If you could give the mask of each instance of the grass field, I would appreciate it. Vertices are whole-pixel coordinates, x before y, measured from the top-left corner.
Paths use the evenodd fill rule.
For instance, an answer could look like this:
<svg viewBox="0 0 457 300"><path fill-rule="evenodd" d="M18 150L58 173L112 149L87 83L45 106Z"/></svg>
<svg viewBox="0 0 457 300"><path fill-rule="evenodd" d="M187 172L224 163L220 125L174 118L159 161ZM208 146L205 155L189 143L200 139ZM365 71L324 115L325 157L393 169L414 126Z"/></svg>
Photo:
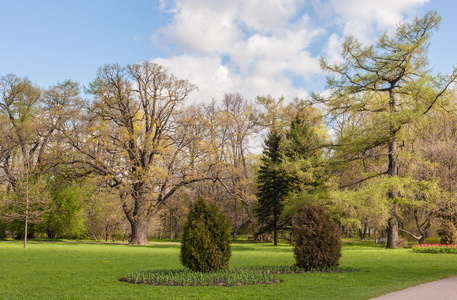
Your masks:
<svg viewBox="0 0 457 300"><path fill-rule="evenodd" d="M363 299L367 299L421 283L457 275L457 255L447 254L430 254L414 253L409 249L386 250L379 246L375 247L361 246L357 244L348 244L344 246L340 267L361 268L364 272L336 273L289 274L277 275L282 283L269 285L226 287L191 287L135 285L117 281L131 271L170 268L180 268L179 255L180 247L176 245L127 246L123 245L30 242L27 249L23 249L21 242L0 242L0 299L174 299ZM269 244L234 244L230 266L265 265L292 265L294 261L292 249L289 245L274 246Z"/></svg>

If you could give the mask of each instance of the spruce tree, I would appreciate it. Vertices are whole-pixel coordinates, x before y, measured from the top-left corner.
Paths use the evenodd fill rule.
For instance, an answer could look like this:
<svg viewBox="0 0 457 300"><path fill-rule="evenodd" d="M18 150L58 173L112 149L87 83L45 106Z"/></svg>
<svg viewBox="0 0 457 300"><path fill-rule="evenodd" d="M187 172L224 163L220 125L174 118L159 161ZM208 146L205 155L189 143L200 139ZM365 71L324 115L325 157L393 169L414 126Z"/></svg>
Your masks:
<svg viewBox="0 0 457 300"><path fill-rule="evenodd" d="M260 167L257 174L257 193L258 205L255 211L258 221L261 225L259 232L273 232L273 237L274 245L277 245L277 234L280 227L278 223L284 206L284 201L288 193L289 187L289 183L288 178L282 169L282 155L280 150L282 137L276 131L272 130L265 142L263 153L260 159Z"/></svg>
<svg viewBox="0 0 457 300"><path fill-rule="evenodd" d="M284 167L289 176L290 187L293 193L313 193L328 181L328 171L322 147L323 136L316 133L319 129L321 121L319 117L307 115L305 108L301 109L292 121L284 142L283 150L284 154Z"/></svg>

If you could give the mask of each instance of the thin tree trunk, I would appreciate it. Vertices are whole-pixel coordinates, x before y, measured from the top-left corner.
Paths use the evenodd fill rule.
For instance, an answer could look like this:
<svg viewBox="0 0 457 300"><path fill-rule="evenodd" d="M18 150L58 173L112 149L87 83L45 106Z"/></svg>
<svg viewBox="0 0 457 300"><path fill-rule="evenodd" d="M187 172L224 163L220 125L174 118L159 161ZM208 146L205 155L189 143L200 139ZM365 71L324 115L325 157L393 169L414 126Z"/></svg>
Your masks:
<svg viewBox="0 0 457 300"><path fill-rule="evenodd" d="M368 231L368 222L366 222L364 223L363 234L363 239L367 239L366 238Z"/></svg>
<svg viewBox="0 0 457 300"><path fill-rule="evenodd" d="M236 240L237 238L237 229L238 231L237 224L238 220L237 205L237 199L238 198L234 197L234 217L233 228L233 232L232 236L233 240Z"/></svg>
<svg viewBox="0 0 457 300"><path fill-rule="evenodd" d="M173 219L171 211L170 212L170 221L169 219L170 225L170 234L169 239L172 240L173 238Z"/></svg>
<svg viewBox="0 0 457 300"><path fill-rule="evenodd" d="M275 212L273 215L274 220L273 227L273 243L276 247L278 244L278 229L277 225L278 221L277 220L277 216Z"/></svg>
<svg viewBox="0 0 457 300"><path fill-rule="evenodd" d="M25 215L24 242L24 248L27 248L27 241L28 229L29 209L29 177L28 170L29 164L28 157L27 155L27 159L25 167L26 177L26 206Z"/></svg>
<svg viewBox="0 0 457 300"><path fill-rule="evenodd" d="M26 206L25 220L24 237L24 248L27 248L27 242L28 226L28 199L25 201L27 201Z"/></svg>

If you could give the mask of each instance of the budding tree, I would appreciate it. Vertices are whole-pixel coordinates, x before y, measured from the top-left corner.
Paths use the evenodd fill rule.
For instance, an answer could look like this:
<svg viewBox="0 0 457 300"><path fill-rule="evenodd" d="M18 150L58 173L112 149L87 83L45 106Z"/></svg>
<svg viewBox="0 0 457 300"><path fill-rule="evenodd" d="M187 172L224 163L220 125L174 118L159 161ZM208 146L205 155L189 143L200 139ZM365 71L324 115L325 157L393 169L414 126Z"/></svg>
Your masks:
<svg viewBox="0 0 457 300"><path fill-rule="evenodd" d="M359 119L363 115L367 121L357 130L347 131L339 137L340 152L352 153L350 159L363 159L373 155L372 150L377 149L376 155L387 157L386 169L380 173L393 177L398 176L398 156L397 143L406 125L417 121L431 110L434 105L439 102L457 76L457 71L447 77L432 75L427 65L427 55L430 37L438 27L441 19L436 12L429 12L422 18L416 18L410 23L398 25L395 35L382 34L375 45L364 46L352 36L347 36L343 44L343 63L330 64L322 58L321 65L323 69L336 75L327 79L330 95L323 99L332 114L338 118ZM389 191L391 210L388 226L388 248L398 247L398 220L399 216L398 193L395 188Z"/></svg>
<svg viewBox="0 0 457 300"><path fill-rule="evenodd" d="M154 63L145 62L124 67L117 64L106 65L100 68L96 79L91 83L89 91L93 96L92 101L86 101L84 108L80 110L78 124L66 124L60 128L77 154L66 160L78 166L80 174L95 174L104 178L107 185L119 193L124 212L131 225L131 237L130 244L147 244L147 237L149 220L180 187L209 177L205 175L195 174L193 166L199 161L189 157L190 153L186 149L192 145L193 136L184 112L181 108L186 98L196 87L188 81L178 79L161 66Z"/></svg>

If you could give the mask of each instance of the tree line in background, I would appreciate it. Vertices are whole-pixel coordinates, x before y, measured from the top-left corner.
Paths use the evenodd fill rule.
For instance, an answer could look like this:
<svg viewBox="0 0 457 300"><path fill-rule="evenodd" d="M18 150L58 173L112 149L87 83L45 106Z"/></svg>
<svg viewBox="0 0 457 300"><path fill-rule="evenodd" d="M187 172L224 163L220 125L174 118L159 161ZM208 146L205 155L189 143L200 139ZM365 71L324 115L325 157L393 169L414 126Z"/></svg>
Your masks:
<svg viewBox="0 0 457 300"><path fill-rule="evenodd" d="M186 217L196 198L210 199L228 216L233 240L240 234L254 235L259 239L271 239L276 244L281 237L293 241L293 223L306 206L325 208L347 236L386 235L388 248L400 247L403 235L424 244L425 238L437 233L441 224L457 223L457 203L456 190L457 156L456 72L448 76L432 76L427 64L427 52L430 38L441 19L434 11L398 27L393 37L383 33L376 44L365 46L349 35L343 43L343 62L337 65L321 60L322 68L332 74L328 78L328 92L290 101L264 96L253 101L235 93L207 103L185 104L186 98L196 87L188 81L176 78L160 65L149 63L122 66L115 64L102 66L83 96L77 83L67 80L46 89L39 88L28 79L9 74L0 78L0 236L10 231L15 237L25 238L40 234L53 238L81 238L129 240L130 244L146 244L148 237L177 239L182 232ZM259 153L263 139L263 154Z"/></svg>

